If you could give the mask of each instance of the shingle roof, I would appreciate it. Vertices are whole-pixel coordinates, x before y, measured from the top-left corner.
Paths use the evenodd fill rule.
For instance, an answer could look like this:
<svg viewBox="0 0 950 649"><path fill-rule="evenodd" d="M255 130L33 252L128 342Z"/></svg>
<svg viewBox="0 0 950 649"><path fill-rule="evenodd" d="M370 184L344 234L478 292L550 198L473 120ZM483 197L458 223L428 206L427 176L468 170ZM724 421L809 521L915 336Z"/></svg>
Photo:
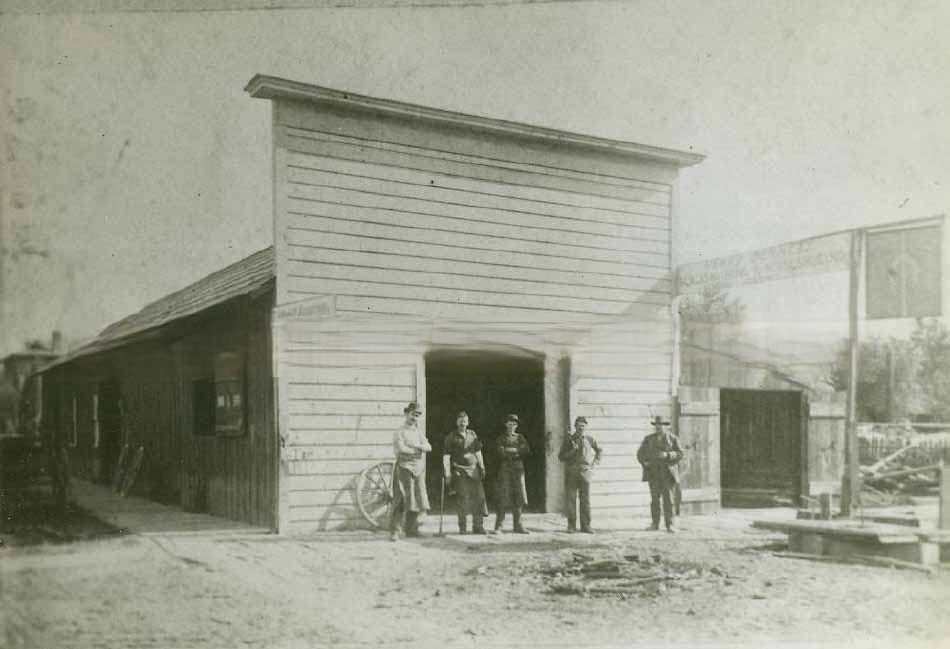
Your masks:
<svg viewBox="0 0 950 649"><path fill-rule="evenodd" d="M182 318L193 315L234 298L251 293L263 287L274 278L274 249L272 245L209 275L186 287L150 303L139 311L108 326L93 340L46 367L52 367L82 356L130 342L135 335L148 331Z"/></svg>

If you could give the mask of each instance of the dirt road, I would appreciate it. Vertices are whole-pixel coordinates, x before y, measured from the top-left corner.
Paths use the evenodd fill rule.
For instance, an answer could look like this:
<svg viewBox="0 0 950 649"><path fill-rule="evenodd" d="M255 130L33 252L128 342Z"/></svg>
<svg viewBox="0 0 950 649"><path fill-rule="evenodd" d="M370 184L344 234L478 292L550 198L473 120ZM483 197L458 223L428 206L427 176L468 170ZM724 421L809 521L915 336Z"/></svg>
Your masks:
<svg viewBox="0 0 950 649"><path fill-rule="evenodd" d="M472 542L472 537L389 542L380 535L327 536L303 540L260 535L134 536L0 551L0 643L5 647L200 647L433 646L448 647L547 646L766 645L841 647L950 646L950 570L933 575L885 568L810 562L774 557L779 537L740 526L708 526L690 518L683 533L614 532L585 537L551 533ZM579 553L591 559L659 556L664 563L689 562L691 578L663 587L644 588L635 595L582 596L551 593L552 576Z"/></svg>

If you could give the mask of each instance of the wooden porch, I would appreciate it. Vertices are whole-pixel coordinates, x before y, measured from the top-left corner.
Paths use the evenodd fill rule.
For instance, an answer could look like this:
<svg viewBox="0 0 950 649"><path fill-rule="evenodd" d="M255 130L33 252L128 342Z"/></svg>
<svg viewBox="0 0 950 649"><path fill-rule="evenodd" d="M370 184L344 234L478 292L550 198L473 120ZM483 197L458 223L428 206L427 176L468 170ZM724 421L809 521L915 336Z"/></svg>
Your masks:
<svg viewBox="0 0 950 649"><path fill-rule="evenodd" d="M161 504L144 498L130 496L124 497L114 492L110 488L82 480L72 479L70 499L77 505L101 520L129 534L145 535L196 534L268 534L273 530L262 527L252 527L242 523L202 513L191 513L175 507Z"/></svg>

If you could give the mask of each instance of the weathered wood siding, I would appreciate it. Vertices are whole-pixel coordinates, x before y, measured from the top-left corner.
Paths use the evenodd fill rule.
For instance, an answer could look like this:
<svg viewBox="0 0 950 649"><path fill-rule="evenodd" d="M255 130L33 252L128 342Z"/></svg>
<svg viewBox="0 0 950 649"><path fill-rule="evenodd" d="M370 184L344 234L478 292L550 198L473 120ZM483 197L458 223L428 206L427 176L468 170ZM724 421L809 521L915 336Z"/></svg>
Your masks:
<svg viewBox="0 0 950 649"><path fill-rule="evenodd" d="M228 304L202 316L170 325L147 341L81 358L49 370L44 376L44 424L54 444L67 446L72 474L90 480L101 479L101 449L93 446L92 401L102 381L117 381L122 404L121 445L128 444L133 450L144 445L145 459L132 493L162 502L266 527L276 527L276 450L270 334L271 300ZM191 381L204 373L200 369L222 347L241 349L246 358L247 404L247 434L237 437L195 436ZM74 397L77 405L77 444L69 445Z"/></svg>
<svg viewBox="0 0 950 649"><path fill-rule="evenodd" d="M556 453L568 416L587 415L607 450L596 488L595 508L623 514L647 505L633 457L653 403L669 403L672 347L670 255L673 167L595 151L511 138L389 115L348 112L279 100L274 111L277 305L332 295L332 317L349 324L355 318L378 318L375 334L313 329L301 323L275 324L276 370L280 378L280 430L283 437L280 530L329 529L359 524L351 490L360 469L392 456L391 438L409 398L425 401L424 353L447 344L474 347L518 345L549 358L548 368L558 367L562 356L573 357L570 392L578 398L564 414L548 406L548 510L559 510ZM422 327L386 325L408 318L462 324L446 341ZM622 323L609 331L597 329L602 322ZM562 392L551 384L546 393L551 399Z"/></svg>

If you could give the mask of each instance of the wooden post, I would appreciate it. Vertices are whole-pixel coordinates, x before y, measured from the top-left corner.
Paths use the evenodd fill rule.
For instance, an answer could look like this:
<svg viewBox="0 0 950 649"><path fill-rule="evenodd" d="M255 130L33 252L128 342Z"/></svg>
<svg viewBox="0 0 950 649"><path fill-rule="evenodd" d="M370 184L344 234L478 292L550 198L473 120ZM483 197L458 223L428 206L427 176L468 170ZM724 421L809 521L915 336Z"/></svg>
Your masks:
<svg viewBox="0 0 950 649"><path fill-rule="evenodd" d="M941 459L941 465L938 471L939 489L939 500L938 529L945 530L950 529L950 478L946 467Z"/></svg>
<svg viewBox="0 0 950 649"><path fill-rule="evenodd" d="M851 517L853 501L859 491L858 445L857 441L856 402L858 383L859 343L859 305L860 279L862 264L863 230L853 230L851 240L849 291L849 378L847 396L845 447L845 470L843 480L841 498L841 514L845 517Z"/></svg>

